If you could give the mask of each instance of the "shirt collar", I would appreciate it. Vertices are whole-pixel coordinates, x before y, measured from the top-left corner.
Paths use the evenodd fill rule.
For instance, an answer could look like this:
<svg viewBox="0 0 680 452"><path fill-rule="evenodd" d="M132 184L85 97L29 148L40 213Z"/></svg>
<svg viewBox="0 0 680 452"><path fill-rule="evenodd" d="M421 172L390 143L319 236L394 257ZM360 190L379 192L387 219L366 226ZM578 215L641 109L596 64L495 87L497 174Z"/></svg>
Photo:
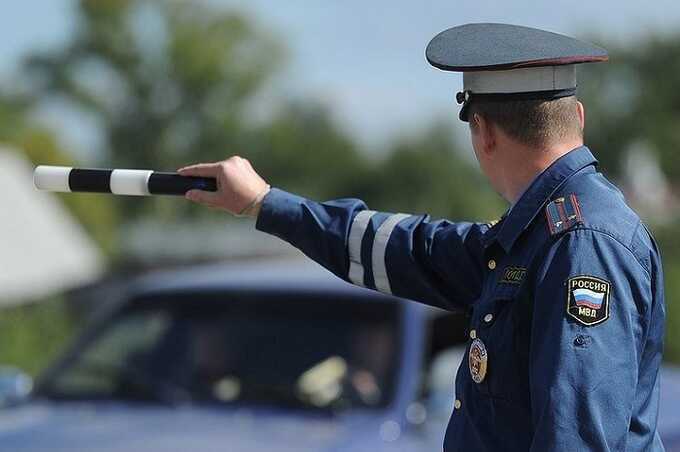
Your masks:
<svg viewBox="0 0 680 452"><path fill-rule="evenodd" d="M597 160L586 146L581 146L565 154L554 162L535 179L499 224L491 230L487 241L487 247L495 239L504 249L508 253L520 235L530 224L554 193L567 179L580 170L590 165L597 164Z"/></svg>
<svg viewBox="0 0 680 452"><path fill-rule="evenodd" d="M507 211L505 215L509 215L512 211L514 207L519 201L523 195L528 189L529 188L536 178L540 177L540 174L536 176L524 187L519 196L515 201L515 202L511 204Z"/></svg>

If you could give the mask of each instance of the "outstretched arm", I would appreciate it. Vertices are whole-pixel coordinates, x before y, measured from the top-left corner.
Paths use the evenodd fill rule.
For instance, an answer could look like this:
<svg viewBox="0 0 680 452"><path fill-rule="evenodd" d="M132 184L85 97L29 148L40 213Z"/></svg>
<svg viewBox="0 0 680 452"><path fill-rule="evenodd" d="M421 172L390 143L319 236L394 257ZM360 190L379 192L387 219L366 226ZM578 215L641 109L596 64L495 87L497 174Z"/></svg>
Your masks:
<svg viewBox="0 0 680 452"><path fill-rule="evenodd" d="M247 160L236 156L222 162L198 165L181 169L180 174L217 178L218 191L214 193L192 191L187 194L188 199L236 214L246 211L257 218L257 228L284 239L343 279L358 285L448 309L464 309L480 295L482 275L481 266L482 250L480 238L488 226L474 223L452 223L445 221L431 221L427 215L390 214L368 210L362 201L354 199L343 199L319 203L276 189L269 190L267 183L255 172Z"/></svg>

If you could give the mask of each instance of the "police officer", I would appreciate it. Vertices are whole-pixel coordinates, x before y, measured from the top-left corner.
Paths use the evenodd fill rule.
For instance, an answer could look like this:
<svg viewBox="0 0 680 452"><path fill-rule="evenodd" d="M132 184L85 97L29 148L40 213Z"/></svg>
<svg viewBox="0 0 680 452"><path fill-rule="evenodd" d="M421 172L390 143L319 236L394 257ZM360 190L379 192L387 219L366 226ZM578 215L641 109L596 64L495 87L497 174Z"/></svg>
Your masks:
<svg viewBox="0 0 680 452"><path fill-rule="evenodd" d="M664 316L662 270L658 247L638 217L627 205L620 191L599 172L596 159L583 142L584 108L576 98L575 64L608 60L604 49L568 37L534 29L502 24L470 24L443 31L429 43L426 54L429 63L443 70L463 72L464 90L458 94L462 120L469 122L473 150L488 181L511 205L497 224L433 221L426 215L391 214L372 211L360 200L345 199L319 203L268 186L244 158L234 157L218 163L193 165L179 171L185 175L217 177L219 189L216 193L193 191L186 195L190 200L257 218L256 228L288 241L335 274L355 284L451 310L465 310L471 313L467 359L462 362L455 381L456 401L443 446L446 451L623 451L663 451L657 431L657 419Z"/></svg>

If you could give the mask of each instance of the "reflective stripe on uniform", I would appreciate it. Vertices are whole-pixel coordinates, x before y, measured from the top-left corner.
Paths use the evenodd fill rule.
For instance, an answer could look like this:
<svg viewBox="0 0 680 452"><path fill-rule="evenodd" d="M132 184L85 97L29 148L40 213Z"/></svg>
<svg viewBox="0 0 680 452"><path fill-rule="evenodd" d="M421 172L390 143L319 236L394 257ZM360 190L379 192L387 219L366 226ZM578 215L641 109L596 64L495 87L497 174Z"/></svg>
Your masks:
<svg viewBox="0 0 680 452"><path fill-rule="evenodd" d="M352 223L348 240L348 248L350 264L349 269L349 278L352 283L364 287L364 267L361 261L361 257L362 241L371 218L378 212L369 210L365 210L358 213L355 217Z"/></svg>
<svg viewBox="0 0 680 452"><path fill-rule="evenodd" d="M375 284L376 289L384 293L392 294L387 272L385 260L386 249L391 235L395 227L403 220L411 216L406 214L397 214L389 217L382 223L376 232L372 249L372 265Z"/></svg>

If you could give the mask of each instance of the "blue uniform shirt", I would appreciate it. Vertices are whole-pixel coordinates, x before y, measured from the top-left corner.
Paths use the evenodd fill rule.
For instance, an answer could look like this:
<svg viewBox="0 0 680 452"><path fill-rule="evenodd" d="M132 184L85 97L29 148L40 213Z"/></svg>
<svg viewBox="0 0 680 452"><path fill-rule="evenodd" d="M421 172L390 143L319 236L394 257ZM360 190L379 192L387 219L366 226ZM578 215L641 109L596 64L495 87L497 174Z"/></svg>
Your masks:
<svg viewBox="0 0 680 452"><path fill-rule="evenodd" d="M361 200L347 199L316 203L274 188L265 198L256 226L287 241L336 274L352 283L450 310L466 310L471 316L467 356L456 373L455 390L457 401L445 436L444 451L606 451L610 450L649 451L664 450L656 430L664 316L662 269L659 252L650 234L616 188L596 168L597 161L586 147L580 147L563 156L537 177L508 214L495 225L463 222L433 221L426 215L388 214L369 210Z"/></svg>

